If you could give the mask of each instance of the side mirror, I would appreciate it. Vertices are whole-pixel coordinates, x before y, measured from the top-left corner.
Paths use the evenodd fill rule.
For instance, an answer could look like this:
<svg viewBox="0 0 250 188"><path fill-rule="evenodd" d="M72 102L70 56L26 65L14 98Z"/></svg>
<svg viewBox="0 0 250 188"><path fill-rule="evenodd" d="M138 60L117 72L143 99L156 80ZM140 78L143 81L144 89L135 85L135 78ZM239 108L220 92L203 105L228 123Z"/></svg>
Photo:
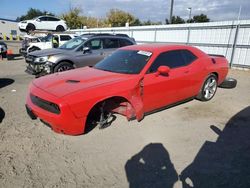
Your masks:
<svg viewBox="0 0 250 188"><path fill-rule="evenodd" d="M158 75L168 76L170 71L170 68L167 66L161 66L159 67L158 68L156 73L158 77Z"/></svg>
<svg viewBox="0 0 250 188"><path fill-rule="evenodd" d="M83 47L83 54L87 53L91 53L91 49L88 47Z"/></svg>
<svg viewBox="0 0 250 188"><path fill-rule="evenodd" d="M39 18L35 21L41 22L41 20Z"/></svg>

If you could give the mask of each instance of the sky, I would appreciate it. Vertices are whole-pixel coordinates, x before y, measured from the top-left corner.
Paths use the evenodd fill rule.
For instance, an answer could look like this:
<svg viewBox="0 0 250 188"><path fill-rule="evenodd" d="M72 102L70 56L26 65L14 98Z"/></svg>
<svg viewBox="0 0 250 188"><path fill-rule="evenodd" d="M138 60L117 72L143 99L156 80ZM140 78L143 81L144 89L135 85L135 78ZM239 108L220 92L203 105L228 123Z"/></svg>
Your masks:
<svg viewBox="0 0 250 188"><path fill-rule="evenodd" d="M141 20L145 21L149 20L154 21L159 21L164 22L166 18L169 18L170 6L171 0L0 0L0 18L11 19L15 20L19 16L25 14L29 8L34 8L51 12L57 15L61 15L63 13L68 11L72 7L80 7L83 11L83 15L87 16L91 16L99 18L104 18L106 14L110 9L115 8L123 10L132 14ZM241 19L250 19L250 0L174 0L174 8L173 15L178 15L185 19L188 19L189 13L188 7L192 7L192 16L197 15L202 13L207 15L212 21L216 21L233 20L237 19L241 5Z"/></svg>

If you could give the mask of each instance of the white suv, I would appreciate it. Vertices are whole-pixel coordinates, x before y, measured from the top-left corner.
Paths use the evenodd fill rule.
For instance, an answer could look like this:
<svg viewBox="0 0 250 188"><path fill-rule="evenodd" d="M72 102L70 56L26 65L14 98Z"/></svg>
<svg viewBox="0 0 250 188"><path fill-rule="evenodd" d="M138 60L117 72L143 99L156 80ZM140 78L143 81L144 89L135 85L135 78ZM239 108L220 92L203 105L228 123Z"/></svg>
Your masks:
<svg viewBox="0 0 250 188"><path fill-rule="evenodd" d="M25 51L23 54L26 55L28 53L39 50L47 49L52 48L56 48L62 45L73 38L74 38L78 35L73 34L61 33L63 34L56 33L54 34L49 34L45 37L41 38L41 41L39 42L30 42ZM53 42L53 37L57 42L55 45Z"/></svg>
<svg viewBox="0 0 250 188"><path fill-rule="evenodd" d="M67 26L64 20L62 20L58 18L51 16L47 16L48 15L44 16L40 16L35 18L31 20L25 20L18 23L19 29L22 31L30 32L36 30L46 30L59 31L63 31L67 30Z"/></svg>

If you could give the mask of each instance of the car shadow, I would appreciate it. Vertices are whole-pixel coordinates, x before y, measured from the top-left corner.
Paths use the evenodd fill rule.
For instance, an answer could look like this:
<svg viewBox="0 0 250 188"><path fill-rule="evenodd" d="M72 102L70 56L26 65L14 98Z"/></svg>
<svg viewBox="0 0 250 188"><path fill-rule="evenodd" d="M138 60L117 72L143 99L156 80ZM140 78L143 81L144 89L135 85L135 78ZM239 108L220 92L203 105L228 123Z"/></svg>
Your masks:
<svg viewBox="0 0 250 188"><path fill-rule="evenodd" d="M7 60L19 60L25 58L20 54L10 54L12 55L7 55Z"/></svg>
<svg viewBox="0 0 250 188"><path fill-rule="evenodd" d="M7 86L12 84L13 82L14 84L14 80L9 78L0 78L0 89Z"/></svg>
<svg viewBox="0 0 250 188"><path fill-rule="evenodd" d="M167 151L161 143L151 143L144 147L139 153L135 154L132 158L128 160L125 166L125 169L130 188L172 188L174 184L178 179L178 175L170 159L169 155Z"/></svg>
<svg viewBox="0 0 250 188"><path fill-rule="evenodd" d="M191 187L198 188L250 188L250 106L249 106L238 113L229 120L225 127L222 131L213 125L210 128L219 136L216 142L206 141L195 158L193 162L185 169L183 171L180 176L183 186L183 188L189 188Z"/></svg>
<svg viewBox="0 0 250 188"><path fill-rule="evenodd" d="M0 122L1 124L5 116L5 114L4 110L0 107Z"/></svg>

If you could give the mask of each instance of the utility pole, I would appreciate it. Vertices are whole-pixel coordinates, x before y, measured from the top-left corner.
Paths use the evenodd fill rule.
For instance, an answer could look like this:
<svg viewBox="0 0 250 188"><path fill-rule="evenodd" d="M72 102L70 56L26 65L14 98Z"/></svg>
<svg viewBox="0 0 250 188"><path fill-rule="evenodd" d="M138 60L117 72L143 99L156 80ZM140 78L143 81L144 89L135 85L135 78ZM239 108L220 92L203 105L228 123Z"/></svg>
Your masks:
<svg viewBox="0 0 250 188"><path fill-rule="evenodd" d="M192 7L188 7L187 10L189 10L189 23L191 23L191 17ZM188 26L188 33L187 40L187 44L189 44L190 36L190 26Z"/></svg>
<svg viewBox="0 0 250 188"><path fill-rule="evenodd" d="M173 8L174 4L174 0L171 0L171 7L170 12L169 23L172 24Z"/></svg>
<svg viewBox="0 0 250 188"><path fill-rule="evenodd" d="M191 19L192 7L190 7L186 9L189 10L189 21L191 24Z"/></svg>

